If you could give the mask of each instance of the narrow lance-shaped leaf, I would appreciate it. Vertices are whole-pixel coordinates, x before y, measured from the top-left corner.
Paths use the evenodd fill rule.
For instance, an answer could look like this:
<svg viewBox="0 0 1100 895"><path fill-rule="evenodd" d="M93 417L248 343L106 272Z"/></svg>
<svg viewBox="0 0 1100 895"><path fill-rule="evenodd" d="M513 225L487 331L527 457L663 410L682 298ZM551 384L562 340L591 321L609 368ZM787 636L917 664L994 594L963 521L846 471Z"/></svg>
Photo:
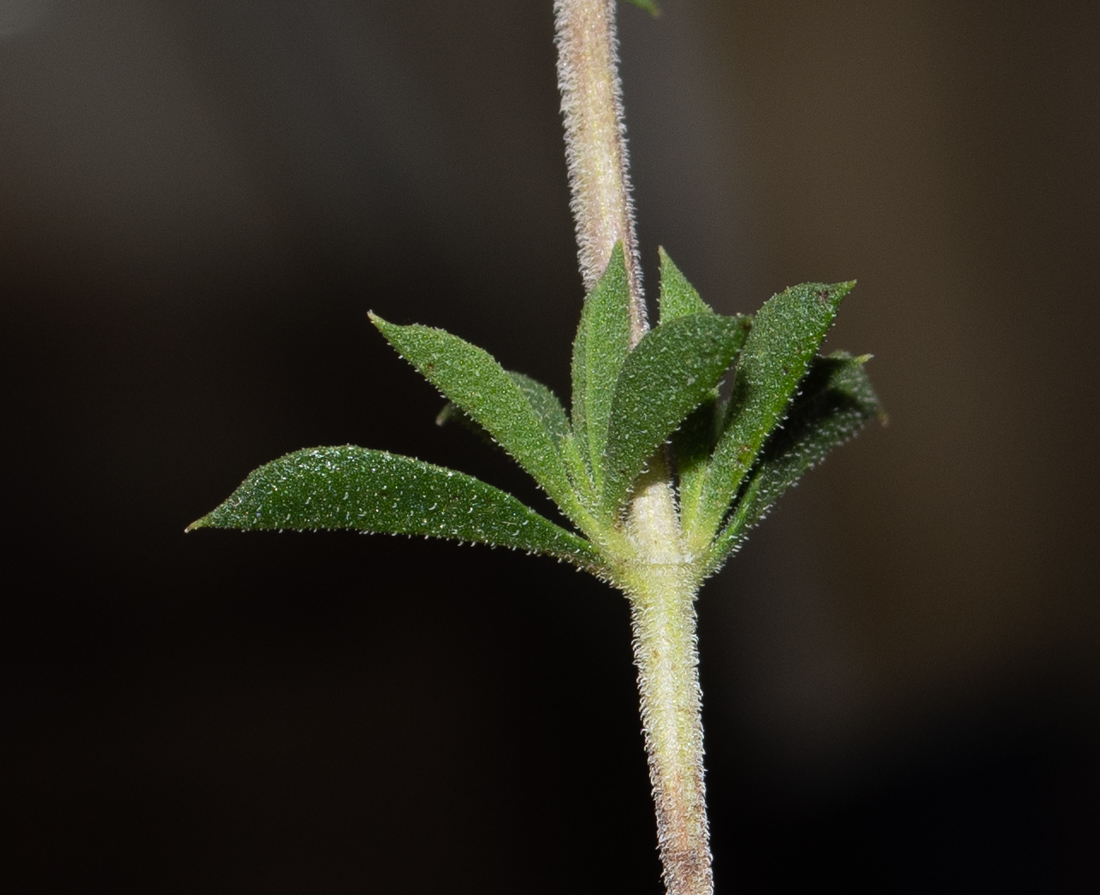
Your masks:
<svg viewBox="0 0 1100 895"><path fill-rule="evenodd" d="M682 515L688 518L694 517L708 462L717 440L720 415L717 389L713 389L673 435L679 501ZM659 250L660 264L660 292L659 297L660 319L662 324L690 314L713 312L662 248Z"/></svg>
<svg viewBox="0 0 1100 895"><path fill-rule="evenodd" d="M840 302L855 284L850 282L836 285L805 284L789 289L767 301L755 316L752 330L739 359L725 424L702 485L696 517L683 517L684 530L697 544L709 542L717 532L747 472L755 461L765 441L784 417L796 388L833 320Z"/></svg>
<svg viewBox="0 0 1100 895"><path fill-rule="evenodd" d="M816 357L800 387L800 393L793 403L784 427L776 431L766 445L730 521L715 542L712 553L712 570L717 568L742 542L751 528L758 523L783 493L808 471L822 461L830 451L854 437L865 424L875 418L885 421L885 416L864 368L868 356L853 358L845 352L837 352L826 357Z"/></svg>
<svg viewBox="0 0 1100 895"><path fill-rule="evenodd" d="M586 523L586 515L580 507L569 481L564 462L553 436L519 384L487 352L445 331L420 325L401 326L389 323L371 313L372 321L396 350L458 407L486 430L543 488L569 518L583 528Z"/></svg>
<svg viewBox="0 0 1100 895"><path fill-rule="evenodd" d="M507 547L552 556L600 574L600 560L590 543L552 523L510 495L471 476L403 456L351 446L306 449L291 453L252 472L241 486L220 506L187 529L208 528L317 530L322 529L349 529L363 532L420 535Z"/></svg>
<svg viewBox="0 0 1100 895"><path fill-rule="evenodd" d="M751 323L750 318L721 316L708 312L679 317L648 332L626 358L615 388L609 427L600 515L603 521L613 521L646 462L693 410L710 395L746 339Z"/></svg>
<svg viewBox="0 0 1100 895"><path fill-rule="evenodd" d="M572 425L582 454L588 462L598 491L602 483L603 466L614 387L623 363L630 350L630 297L623 250L620 242L615 246L606 270L586 299L573 351L572 379L573 383L572 409Z"/></svg>

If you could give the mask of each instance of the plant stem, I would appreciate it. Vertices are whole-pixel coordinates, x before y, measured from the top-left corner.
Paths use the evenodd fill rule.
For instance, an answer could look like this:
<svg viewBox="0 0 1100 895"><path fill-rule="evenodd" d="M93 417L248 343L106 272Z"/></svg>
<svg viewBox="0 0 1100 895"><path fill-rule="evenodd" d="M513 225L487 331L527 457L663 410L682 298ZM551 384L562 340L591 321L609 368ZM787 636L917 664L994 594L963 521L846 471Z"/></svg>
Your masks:
<svg viewBox="0 0 1100 895"><path fill-rule="evenodd" d="M661 450L636 488L625 523L626 547L616 578L631 602L634 649L646 746L657 817L659 843L667 895L711 895L713 889L703 774L703 740L694 601L701 579L698 560L684 549L667 453ZM623 243L631 300L631 345L636 345L648 328L633 220L615 32L615 0L555 0L559 74L570 180L581 267L586 289L590 291L604 271L616 242Z"/></svg>
<svg viewBox="0 0 1100 895"><path fill-rule="evenodd" d="M666 892L670 895L710 895L714 892L703 774L703 732L700 719L701 694L698 682L694 603L671 586L631 600L635 660L637 665L650 773L657 816L659 846Z"/></svg>
<svg viewBox="0 0 1100 895"><path fill-rule="evenodd" d="M684 550L663 462L655 462L635 497L627 527L628 536L637 559L622 570L621 583L631 602L633 644L650 776L654 798L663 875L668 895L711 895L713 888L704 784L703 739L694 600L700 584L699 563Z"/></svg>
<svg viewBox="0 0 1100 895"><path fill-rule="evenodd" d="M558 73L566 140L566 151L581 270L586 291L591 291L605 269L617 241L623 244L631 298L632 345L637 343L648 328L631 199L615 26L616 0L554 0L558 54Z"/></svg>

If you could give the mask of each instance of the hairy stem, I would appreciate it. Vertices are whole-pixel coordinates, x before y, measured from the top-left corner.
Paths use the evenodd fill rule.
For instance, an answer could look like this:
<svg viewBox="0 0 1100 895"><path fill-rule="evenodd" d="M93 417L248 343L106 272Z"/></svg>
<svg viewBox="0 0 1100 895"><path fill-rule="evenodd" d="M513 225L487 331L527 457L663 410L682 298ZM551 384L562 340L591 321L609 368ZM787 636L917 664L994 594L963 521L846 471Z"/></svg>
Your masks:
<svg viewBox="0 0 1100 895"><path fill-rule="evenodd" d="M713 891L703 776L703 740L696 649L694 599L701 581L698 560L685 552L666 451L659 451L635 490L625 523L627 547L617 578L631 601L635 651L644 731L657 817L659 843L667 895L710 895ZM648 328L633 220L615 32L615 0L555 0L559 78L566 135L567 156L582 275L590 292L605 269L617 241L623 243L631 301L631 345L636 345Z"/></svg>
<svg viewBox="0 0 1100 895"><path fill-rule="evenodd" d="M648 328L634 224L620 86L615 21L616 0L555 0L559 85L561 90L568 166L581 270L586 290L590 292L605 269L616 242L623 243L631 297L632 344L636 344Z"/></svg>
<svg viewBox="0 0 1100 895"><path fill-rule="evenodd" d="M703 733L700 719L701 697L697 674L696 619L693 602L669 587L663 594L656 591L631 601L635 653L651 780L657 816L659 846L666 891L671 895L712 895L713 885L703 774Z"/></svg>
<svg viewBox="0 0 1100 895"><path fill-rule="evenodd" d="M711 895L713 887L704 783L703 740L694 601L700 582L698 561L683 550L671 489L659 458L638 488L626 530L637 560L625 569L622 582L631 603L633 642L650 775L657 818L658 840L667 895Z"/></svg>

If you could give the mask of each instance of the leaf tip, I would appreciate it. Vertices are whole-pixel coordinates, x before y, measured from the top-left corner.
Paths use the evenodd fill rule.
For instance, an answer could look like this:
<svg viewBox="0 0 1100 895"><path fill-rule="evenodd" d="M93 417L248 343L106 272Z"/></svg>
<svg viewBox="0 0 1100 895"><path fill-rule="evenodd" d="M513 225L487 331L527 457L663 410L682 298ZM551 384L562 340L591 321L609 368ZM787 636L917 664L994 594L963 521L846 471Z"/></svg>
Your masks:
<svg viewBox="0 0 1100 895"><path fill-rule="evenodd" d="M211 526L209 513L199 519L191 523L184 529L184 533L188 533L201 528L205 528Z"/></svg>
<svg viewBox="0 0 1100 895"><path fill-rule="evenodd" d="M857 284L857 280L849 280L851 281L840 282L830 285L821 285L816 290L818 297L835 305L837 305L850 294Z"/></svg>

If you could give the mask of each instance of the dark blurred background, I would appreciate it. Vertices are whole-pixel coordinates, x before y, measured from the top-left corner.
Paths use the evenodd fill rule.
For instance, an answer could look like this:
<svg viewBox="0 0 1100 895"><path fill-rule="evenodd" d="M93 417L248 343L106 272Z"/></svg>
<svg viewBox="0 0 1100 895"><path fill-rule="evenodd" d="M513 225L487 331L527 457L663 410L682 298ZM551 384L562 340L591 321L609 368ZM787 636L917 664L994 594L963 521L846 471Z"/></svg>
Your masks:
<svg viewBox="0 0 1100 895"><path fill-rule="evenodd" d="M5 892L661 892L624 600L595 581L545 559L442 543L352 535L182 533L256 466L298 447L352 442L456 466L537 502L533 486L472 437L432 424L442 401L369 327L365 312L446 327L567 394L569 349L581 302L558 113L550 0L272 0L268 3L8 0L0 3L0 275L6 516L0 689ZM699 600L710 796L718 892L1095 892L1100 884L1100 621L1095 560L1097 271L1100 237L1100 3L665 1L661 20L622 7L623 71L641 240L651 294L661 244L718 311L747 311L797 281L859 279L828 345L877 355L870 369L889 414L794 491Z"/></svg>

